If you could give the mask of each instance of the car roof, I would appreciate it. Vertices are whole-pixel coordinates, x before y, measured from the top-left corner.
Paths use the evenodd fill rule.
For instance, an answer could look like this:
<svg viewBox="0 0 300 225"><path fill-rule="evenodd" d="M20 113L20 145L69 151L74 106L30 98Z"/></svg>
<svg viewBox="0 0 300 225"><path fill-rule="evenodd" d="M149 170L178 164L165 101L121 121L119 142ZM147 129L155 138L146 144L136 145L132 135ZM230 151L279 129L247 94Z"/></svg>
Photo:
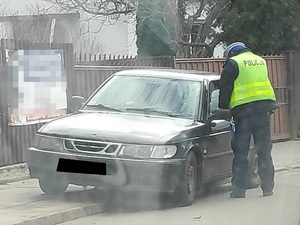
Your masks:
<svg viewBox="0 0 300 225"><path fill-rule="evenodd" d="M191 70L175 69L133 69L129 70L126 70L120 71L114 74L114 75L127 76L141 76L154 77L173 78L177 79L194 80L200 81L207 80L219 80L220 78L220 74L212 72L202 71Z"/></svg>

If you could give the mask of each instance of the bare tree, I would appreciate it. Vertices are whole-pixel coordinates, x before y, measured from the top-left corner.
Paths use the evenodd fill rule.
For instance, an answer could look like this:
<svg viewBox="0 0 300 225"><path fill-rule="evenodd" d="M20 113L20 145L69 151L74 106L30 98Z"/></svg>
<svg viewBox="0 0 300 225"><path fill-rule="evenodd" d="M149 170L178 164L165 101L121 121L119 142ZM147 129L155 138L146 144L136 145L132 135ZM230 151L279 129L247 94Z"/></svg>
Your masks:
<svg viewBox="0 0 300 225"><path fill-rule="evenodd" d="M50 13L54 11L54 13L57 9L55 5L51 5L48 7L47 7L43 4L35 3L37 4L34 4L26 5L27 12L31 15L41 15Z"/></svg>
<svg viewBox="0 0 300 225"><path fill-rule="evenodd" d="M53 18L45 14L54 6L47 8L43 5L35 5L27 6L27 10L29 13L29 15L24 15L20 16L18 12L11 13L10 12L0 18L0 21L2 30L1 34L2 38L6 38L18 40L26 40L36 42L49 42L49 37L51 33L52 19Z"/></svg>
<svg viewBox="0 0 300 225"><path fill-rule="evenodd" d="M3 1L4 2L0 3L0 18L5 17L6 16L11 14L11 13L7 6L7 2ZM1 18L0 20L0 38L7 38L7 30L4 22L1 21Z"/></svg>
<svg viewBox="0 0 300 225"><path fill-rule="evenodd" d="M10 11L8 10L7 3L6 1L2 1L0 4L0 15L3 16L10 14Z"/></svg>
<svg viewBox="0 0 300 225"><path fill-rule="evenodd" d="M170 5L171 10L170 11L173 15L173 21L175 21L176 29L176 37L178 48L177 56L182 57L212 57L214 49L220 42L219 36L210 35L212 34L212 26L214 22L219 15L224 9L230 5L231 0L220 0L216 1L208 0L176 0L176 2Z"/></svg>
<svg viewBox="0 0 300 225"><path fill-rule="evenodd" d="M107 22L109 23L113 23L121 18L122 15L133 15L135 8L134 10L136 0L42 0L46 2L60 7L60 10L64 12L71 12L78 11L81 13L85 13L90 15L89 19L97 20L101 23Z"/></svg>
<svg viewBox="0 0 300 225"><path fill-rule="evenodd" d="M218 45L220 41L217 35L215 38L212 34L212 25L221 12L230 5L231 0L160 0L162 1L166 1L169 6L168 12L160 12L163 14L169 13L174 22L176 34L175 44L177 45L177 56L182 57L208 57L213 55L214 48ZM106 21L116 21L120 19L122 15L133 15L139 4L143 4L141 0L43 0L46 2L60 6L61 10L68 11L78 10L87 13L92 16L91 19Z"/></svg>
<svg viewBox="0 0 300 225"><path fill-rule="evenodd" d="M79 21L79 14L77 11L78 17L78 23L75 13L62 12L56 5L45 6L44 4L35 4L27 5L27 11L29 15L24 16L20 16L18 12L13 13L9 11L4 3L0 3L0 30L1 28L0 37L3 38L22 40L26 40L40 43L47 42L74 42L75 52L90 53L98 53L102 51L103 46L98 41L96 35L103 25L103 23L99 25L99 21L92 21L98 23L98 26L96 30L92 30L90 24L91 18L89 17ZM69 40L60 39L60 36L66 34L69 33ZM54 18L65 18L64 22ZM53 39L55 33L56 40Z"/></svg>
<svg viewBox="0 0 300 225"><path fill-rule="evenodd" d="M89 20L85 20L81 23L80 28L80 37L76 45L75 51L76 53L93 54L103 53L103 48L102 44L98 42L97 35L98 31L100 30L103 25L104 24L99 24L97 29L95 30L94 31L91 27L90 21Z"/></svg>
<svg viewBox="0 0 300 225"><path fill-rule="evenodd" d="M76 53L88 53L92 54L101 53L103 48L102 44L98 42L96 34L98 33L103 26L105 21L99 20L94 20L95 15L90 15L90 16L83 18L81 16L78 30L79 28L79 34L78 39L74 40L73 41L75 48L76 49L74 49ZM27 10L30 14L35 15L46 15L52 12L53 13L57 13L58 12L64 14L68 13L72 13L73 11L67 10L69 11L63 10L56 5L51 5L47 7L43 4L38 4L27 6ZM91 26L91 22L96 23L96 25L95 26ZM78 13L78 11L74 11L74 12ZM93 27L94 29L91 28Z"/></svg>

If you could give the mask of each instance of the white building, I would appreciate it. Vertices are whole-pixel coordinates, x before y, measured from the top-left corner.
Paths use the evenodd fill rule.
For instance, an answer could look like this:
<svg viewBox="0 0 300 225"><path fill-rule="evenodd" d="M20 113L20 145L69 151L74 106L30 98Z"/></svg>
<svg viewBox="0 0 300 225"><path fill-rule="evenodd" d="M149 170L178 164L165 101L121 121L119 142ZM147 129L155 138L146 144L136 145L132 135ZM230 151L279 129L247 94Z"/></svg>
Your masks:
<svg viewBox="0 0 300 225"><path fill-rule="evenodd" d="M85 34L85 38L83 40L79 41L73 38L73 41L76 46L75 51L77 52L82 51L83 48L87 49L87 51L97 51L91 53L98 53L128 55L136 55L137 50L135 42L135 24L128 24L121 20L113 25L104 25L100 31L96 33L92 32L98 30L98 23L90 21L91 30L90 28L90 33ZM6 2L7 8L5 14L9 14L28 15L28 8L32 5L39 4L43 4L47 7L48 5L44 1L40 0L9 0L3 2ZM92 47L87 45L87 42L92 42L95 41L94 45ZM87 18L83 14L80 19L83 21ZM58 13L56 12L50 11L50 13ZM0 32L2 32L0 27Z"/></svg>

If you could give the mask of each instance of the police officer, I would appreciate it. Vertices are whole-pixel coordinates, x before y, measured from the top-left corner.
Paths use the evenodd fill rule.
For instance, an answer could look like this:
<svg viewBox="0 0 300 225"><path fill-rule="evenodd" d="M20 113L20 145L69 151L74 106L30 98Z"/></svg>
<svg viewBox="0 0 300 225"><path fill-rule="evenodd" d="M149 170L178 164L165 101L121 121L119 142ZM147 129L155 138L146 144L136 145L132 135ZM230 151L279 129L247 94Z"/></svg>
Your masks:
<svg viewBox="0 0 300 225"><path fill-rule="evenodd" d="M224 52L224 56L227 60L224 65L219 85L220 90L219 103L219 108L230 109L235 123L235 130L234 137L232 141L232 146L234 157L232 168L233 170L231 198L244 198L247 187L248 177L248 154L250 146L251 135L253 136L258 156L258 167L261 180L261 188L264 196L269 196L273 195L274 181L274 168L271 154L272 144L270 129L270 116L275 108L277 108L276 99L274 92L268 77L268 71L266 61L253 53L241 42L234 42L227 47Z"/></svg>

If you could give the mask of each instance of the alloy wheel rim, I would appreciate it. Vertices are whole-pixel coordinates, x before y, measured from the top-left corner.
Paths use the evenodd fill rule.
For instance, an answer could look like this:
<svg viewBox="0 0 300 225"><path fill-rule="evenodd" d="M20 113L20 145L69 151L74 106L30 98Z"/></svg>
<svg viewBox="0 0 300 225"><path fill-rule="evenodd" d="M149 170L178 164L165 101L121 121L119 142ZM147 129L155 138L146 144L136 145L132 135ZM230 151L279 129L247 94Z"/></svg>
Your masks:
<svg viewBox="0 0 300 225"><path fill-rule="evenodd" d="M188 193L191 198L192 193L193 195L195 182L194 175L195 177L195 171L193 166L189 166L188 171Z"/></svg>
<svg viewBox="0 0 300 225"><path fill-rule="evenodd" d="M258 174L258 159L256 156L254 164L254 171L253 169L254 173L254 174Z"/></svg>

